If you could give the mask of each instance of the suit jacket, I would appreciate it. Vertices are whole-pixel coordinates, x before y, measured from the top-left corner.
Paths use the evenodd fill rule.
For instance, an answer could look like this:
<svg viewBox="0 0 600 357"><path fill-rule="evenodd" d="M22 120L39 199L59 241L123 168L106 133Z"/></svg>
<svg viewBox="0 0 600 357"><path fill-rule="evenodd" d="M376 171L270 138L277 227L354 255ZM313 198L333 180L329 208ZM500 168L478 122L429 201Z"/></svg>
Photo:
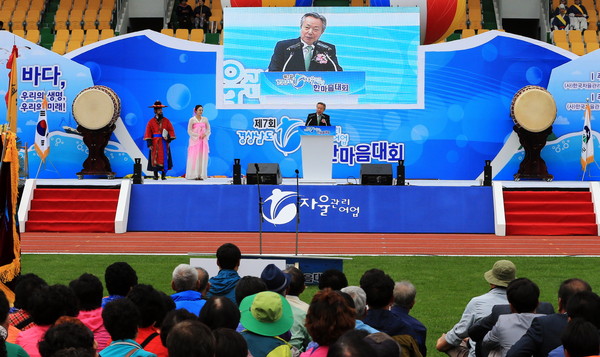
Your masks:
<svg viewBox="0 0 600 357"><path fill-rule="evenodd" d="M520 340L516 342L508 352L506 357L527 357L531 356L538 357L543 357L547 356L549 352L561 344L561 335L568 322L568 318L566 314L558 313L535 318L530 327Z"/></svg>
<svg viewBox="0 0 600 357"><path fill-rule="evenodd" d="M495 305L492 309L491 313L471 326L468 331L469 337L476 342L482 341L484 337L494 326L498 320L499 316L506 314L511 314L510 305L506 304L500 305ZM548 315L554 313L554 309L551 303L545 302L541 302L536 310L536 313L544 314Z"/></svg>
<svg viewBox="0 0 600 357"><path fill-rule="evenodd" d="M268 69L269 72L293 71L305 71L304 57L302 44L299 38L280 41L276 44ZM321 41L317 41L314 45L313 54L308 71L343 71L342 67L338 63L336 53L336 49L334 45Z"/></svg>
<svg viewBox="0 0 600 357"><path fill-rule="evenodd" d="M305 126L331 126L330 120L330 116L326 114L325 113L321 114L321 120L325 120L325 124L318 122L317 117L317 113L313 113L309 114L306 121Z"/></svg>

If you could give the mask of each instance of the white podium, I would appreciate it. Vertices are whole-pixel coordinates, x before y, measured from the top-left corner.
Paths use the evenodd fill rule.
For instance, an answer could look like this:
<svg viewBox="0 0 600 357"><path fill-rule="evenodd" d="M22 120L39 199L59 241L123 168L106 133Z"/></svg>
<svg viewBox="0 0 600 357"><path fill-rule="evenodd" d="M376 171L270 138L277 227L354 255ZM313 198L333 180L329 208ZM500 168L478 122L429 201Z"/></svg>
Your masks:
<svg viewBox="0 0 600 357"><path fill-rule="evenodd" d="M333 141L336 131L336 126L303 126L298 129L301 136L301 149L303 176L302 182L312 184L331 184L336 182L332 178Z"/></svg>

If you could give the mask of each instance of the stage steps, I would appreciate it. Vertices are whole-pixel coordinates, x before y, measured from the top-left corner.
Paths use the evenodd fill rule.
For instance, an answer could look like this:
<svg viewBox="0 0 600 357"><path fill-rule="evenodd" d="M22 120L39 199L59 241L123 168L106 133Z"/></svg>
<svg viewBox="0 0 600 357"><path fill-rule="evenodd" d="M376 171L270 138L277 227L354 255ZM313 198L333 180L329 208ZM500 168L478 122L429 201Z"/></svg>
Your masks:
<svg viewBox="0 0 600 357"><path fill-rule="evenodd" d="M25 228L26 232L98 232L115 233L115 219L120 190L116 188L81 188L72 187L68 188L35 188Z"/></svg>
<svg viewBox="0 0 600 357"><path fill-rule="evenodd" d="M503 194L506 223L506 235L588 235L597 236L598 233L591 192L587 191L562 190L558 191L550 190L504 190Z"/></svg>

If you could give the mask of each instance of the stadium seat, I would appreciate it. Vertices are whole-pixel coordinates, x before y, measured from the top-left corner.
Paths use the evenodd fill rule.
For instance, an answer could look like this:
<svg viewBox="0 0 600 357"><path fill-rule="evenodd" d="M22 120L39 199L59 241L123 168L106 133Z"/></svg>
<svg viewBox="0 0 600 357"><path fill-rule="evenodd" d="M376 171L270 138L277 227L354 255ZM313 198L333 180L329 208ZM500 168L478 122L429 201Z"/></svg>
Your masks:
<svg viewBox="0 0 600 357"><path fill-rule="evenodd" d="M68 40L70 36L70 32L68 30L64 29L60 29L56 31L56 35L55 40L60 40L65 42L65 44Z"/></svg>
<svg viewBox="0 0 600 357"><path fill-rule="evenodd" d="M85 36L85 42L89 42L89 41L93 42L97 42L99 39L100 35L99 30L95 29L90 29L86 31Z"/></svg>
<svg viewBox="0 0 600 357"><path fill-rule="evenodd" d="M56 38L54 42L52 45L52 51L59 54L60 55L62 55L66 53L66 42L60 40L56 40Z"/></svg>
<svg viewBox="0 0 600 357"><path fill-rule="evenodd" d="M356 6L354 7L358 6L360 7L365 6L364 1L365 0L351 0L350 5L352 6Z"/></svg>
<svg viewBox="0 0 600 357"><path fill-rule="evenodd" d="M192 29L190 33L190 41L200 42L204 42L204 30L202 29Z"/></svg>
<svg viewBox="0 0 600 357"><path fill-rule="evenodd" d="M83 21L84 23L83 28L84 30L95 29L96 27L96 21L98 14L98 9L96 8L88 8L84 13L83 17Z"/></svg>
<svg viewBox="0 0 600 357"><path fill-rule="evenodd" d="M71 30L78 29L82 29L83 14L83 10L77 9L73 8L75 9L72 9L69 15L69 29Z"/></svg>
<svg viewBox="0 0 600 357"><path fill-rule="evenodd" d="M598 39L596 31L587 29L589 30L587 30L584 31L583 36L584 42L587 44L594 43L598 43Z"/></svg>
<svg viewBox="0 0 600 357"><path fill-rule="evenodd" d="M100 33L100 40L108 39L109 38L114 37L114 30L112 29L102 29Z"/></svg>
<svg viewBox="0 0 600 357"><path fill-rule="evenodd" d="M177 29L175 32L175 37L181 39L188 40L189 36L189 30L187 29Z"/></svg>
<svg viewBox="0 0 600 357"><path fill-rule="evenodd" d="M477 32L477 34L481 34L489 31L489 29L479 29Z"/></svg>
<svg viewBox="0 0 600 357"><path fill-rule="evenodd" d="M598 42L594 42L596 43L591 43L587 44L586 49L587 53L593 52L594 51L600 48L600 44L599 46Z"/></svg>
<svg viewBox="0 0 600 357"><path fill-rule="evenodd" d="M461 38L466 38L471 37L475 35L475 30L473 29L465 29L462 31L462 35Z"/></svg>
<svg viewBox="0 0 600 357"><path fill-rule="evenodd" d="M82 43L76 40L70 40L67 44L67 52L69 52L79 48L82 46Z"/></svg>
<svg viewBox="0 0 600 357"><path fill-rule="evenodd" d="M22 38L25 38L25 31L22 29L16 29L18 30L13 30L12 32L13 34Z"/></svg>
<svg viewBox="0 0 600 357"><path fill-rule="evenodd" d="M569 43L565 41L566 42L558 41L560 42L555 41L555 45L560 48L564 49L568 51L570 51Z"/></svg>
<svg viewBox="0 0 600 357"><path fill-rule="evenodd" d="M571 51L576 54L580 56L584 55L585 54L585 50L584 43L582 42L574 42L576 43L571 43Z"/></svg>
<svg viewBox="0 0 600 357"><path fill-rule="evenodd" d="M26 10L20 9L15 9L13 13L11 18L12 26L11 25L12 30L16 30L18 29L22 30L25 28Z"/></svg>
<svg viewBox="0 0 600 357"><path fill-rule="evenodd" d="M174 36L174 34L173 29L172 29L166 28L168 29L161 29L160 33L170 36Z"/></svg>
<svg viewBox="0 0 600 357"><path fill-rule="evenodd" d="M84 39L85 35L84 30L80 29L76 29L71 31L71 35L69 39L69 42L77 42L82 43Z"/></svg>
<svg viewBox="0 0 600 357"><path fill-rule="evenodd" d="M568 34L568 38L570 43L572 44L575 43L582 43L582 34L580 30L570 30Z"/></svg>
<svg viewBox="0 0 600 357"><path fill-rule="evenodd" d="M79 10L83 12L85 10L86 6L86 0L73 0L72 8L70 9L75 10Z"/></svg>
<svg viewBox="0 0 600 357"><path fill-rule="evenodd" d="M27 30L26 37L27 40L34 43L39 44L40 40L40 31L36 29L29 29L31 30Z"/></svg>
<svg viewBox="0 0 600 357"><path fill-rule="evenodd" d="M115 7L115 0L103 0L101 5L101 9L107 10L111 10L112 11Z"/></svg>
<svg viewBox="0 0 600 357"><path fill-rule="evenodd" d="M567 42L567 34L565 30L554 30L552 33L554 43L556 44L560 42Z"/></svg>

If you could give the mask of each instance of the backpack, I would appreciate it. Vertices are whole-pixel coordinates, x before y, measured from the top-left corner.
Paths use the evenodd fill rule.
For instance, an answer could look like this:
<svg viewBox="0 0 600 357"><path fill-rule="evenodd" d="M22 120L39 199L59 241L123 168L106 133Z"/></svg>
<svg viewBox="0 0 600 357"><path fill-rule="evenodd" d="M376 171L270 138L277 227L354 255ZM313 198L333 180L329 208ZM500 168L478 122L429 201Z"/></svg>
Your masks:
<svg viewBox="0 0 600 357"><path fill-rule="evenodd" d="M297 356L297 354L293 354L292 351L296 349L286 341L277 336L273 337L279 340L284 343L275 348L268 353L266 357L290 357Z"/></svg>

